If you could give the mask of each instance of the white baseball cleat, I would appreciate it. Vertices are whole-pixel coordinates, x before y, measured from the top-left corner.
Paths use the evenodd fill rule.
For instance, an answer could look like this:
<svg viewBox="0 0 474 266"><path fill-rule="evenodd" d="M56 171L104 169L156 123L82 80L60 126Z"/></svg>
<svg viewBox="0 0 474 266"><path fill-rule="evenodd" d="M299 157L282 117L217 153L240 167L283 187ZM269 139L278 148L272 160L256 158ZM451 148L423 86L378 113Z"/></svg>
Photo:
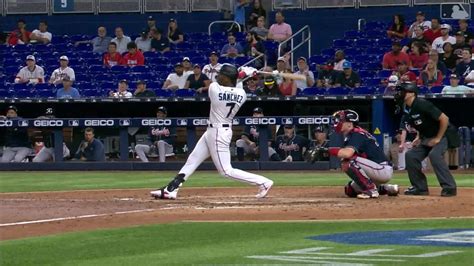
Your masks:
<svg viewBox="0 0 474 266"><path fill-rule="evenodd" d="M373 189L375 190L369 190L365 192L358 194L357 197L359 199L364 199L377 198L379 197L379 193L378 193L377 189Z"/></svg>
<svg viewBox="0 0 474 266"><path fill-rule="evenodd" d="M155 198L156 199L176 199L177 197L177 195L178 189L175 190L171 192L168 191L166 187L153 191L150 192L151 196Z"/></svg>
<svg viewBox="0 0 474 266"><path fill-rule="evenodd" d="M256 194L256 198L264 198L267 194L273 185L275 183L271 180L259 186L259 190L257 196Z"/></svg>

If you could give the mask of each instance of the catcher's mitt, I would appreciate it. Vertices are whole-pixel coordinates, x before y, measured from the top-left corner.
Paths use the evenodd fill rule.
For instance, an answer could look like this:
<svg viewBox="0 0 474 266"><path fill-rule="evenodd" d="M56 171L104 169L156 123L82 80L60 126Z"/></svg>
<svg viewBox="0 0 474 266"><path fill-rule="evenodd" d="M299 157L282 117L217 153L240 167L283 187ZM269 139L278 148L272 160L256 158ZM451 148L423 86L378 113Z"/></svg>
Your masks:
<svg viewBox="0 0 474 266"><path fill-rule="evenodd" d="M317 161L327 161L329 157L329 155L328 148L322 147L315 147L307 152L306 159L307 162L313 163Z"/></svg>

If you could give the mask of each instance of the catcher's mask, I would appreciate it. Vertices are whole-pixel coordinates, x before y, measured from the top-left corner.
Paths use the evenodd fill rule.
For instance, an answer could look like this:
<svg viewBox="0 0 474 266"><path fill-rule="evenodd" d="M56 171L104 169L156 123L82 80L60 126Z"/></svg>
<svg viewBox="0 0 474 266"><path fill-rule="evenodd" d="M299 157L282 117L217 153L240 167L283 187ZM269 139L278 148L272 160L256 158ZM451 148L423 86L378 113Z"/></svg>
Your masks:
<svg viewBox="0 0 474 266"><path fill-rule="evenodd" d="M343 123L346 122L351 122L356 126L358 125L359 119L359 115L355 111L348 109L344 110L337 111L333 114L332 119L334 129L337 133L341 133Z"/></svg>

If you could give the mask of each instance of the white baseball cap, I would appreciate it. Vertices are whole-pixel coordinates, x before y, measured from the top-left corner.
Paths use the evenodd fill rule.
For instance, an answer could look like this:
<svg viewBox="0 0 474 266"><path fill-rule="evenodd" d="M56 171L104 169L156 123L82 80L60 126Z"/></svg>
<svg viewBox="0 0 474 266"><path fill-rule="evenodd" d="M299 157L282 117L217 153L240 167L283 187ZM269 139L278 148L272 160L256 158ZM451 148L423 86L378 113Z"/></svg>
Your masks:
<svg viewBox="0 0 474 266"><path fill-rule="evenodd" d="M398 80L399 80L398 76L394 75L391 75L388 80L388 85L393 86L397 85Z"/></svg>
<svg viewBox="0 0 474 266"><path fill-rule="evenodd" d="M277 61L281 61L286 62L286 61L285 57L281 56L282 57L279 57Z"/></svg>
<svg viewBox="0 0 474 266"><path fill-rule="evenodd" d="M31 60L36 61L34 56L32 55L28 55L26 58L26 60Z"/></svg>
<svg viewBox="0 0 474 266"><path fill-rule="evenodd" d="M190 62L190 58L188 57L184 57L182 60L183 62L186 61Z"/></svg>
<svg viewBox="0 0 474 266"><path fill-rule="evenodd" d="M439 27L442 29L446 29L450 30L451 28L452 27L448 24L443 24Z"/></svg>
<svg viewBox="0 0 474 266"><path fill-rule="evenodd" d="M59 60L62 60L69 61L68 57L64 55L60 57Z"/></svg>

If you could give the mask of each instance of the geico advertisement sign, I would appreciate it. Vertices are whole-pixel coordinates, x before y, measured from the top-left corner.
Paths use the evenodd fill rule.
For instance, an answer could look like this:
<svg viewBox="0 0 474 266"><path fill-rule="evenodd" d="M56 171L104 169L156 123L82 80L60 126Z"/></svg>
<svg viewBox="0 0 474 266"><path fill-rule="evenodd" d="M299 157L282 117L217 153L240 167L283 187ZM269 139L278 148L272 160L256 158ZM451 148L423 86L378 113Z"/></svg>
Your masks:
<svg viewBox="0 0 474 266"><path fill-rule="evenodd" d="M141 125L144 126L169 126L172 124L172 120L170 119L145 119L141 121Z"/></svg>
<svg viewBox="0 0 474 266"><path fill-rule="evenodd" d="M106 119L96 119L92 120L85 120L84 123L85 126L114 126L115 124L114 120Z"/></svg>
<svg viewBox="0 0 474 266"><path fill-rule="evenodd" d="M330 117L307 117L305 118L298 118L298 124L305 125L322 124L330 124Z"/></svg>
<svg viewBox="0 0 474 266"><path fill-rule="evenodd" d="M257 118L246 118L245 121L245 125L275 125L276 123L276 118L269 118L263 117L259 117Z"/></svg>
<svg viewBox="0 0 474 266"><path fill-rule="evenodd" d="M0 127L12 127L13 125L13 121L11 120L0 120Z"/></svg>
<svg viewBox="0 0 474 266"><path fill-rule="evenodd" d="M62 127L64 124L65 123L61 120L34 120L33 124L34 124L35 127Z"/></svg>
<svg viewBox="0 0 474 266"><path fill-rule="evenodd" d="M192 122L193 125L196 126L207 126L208 124L208 120L206 119L193 119Z"/></svg>

